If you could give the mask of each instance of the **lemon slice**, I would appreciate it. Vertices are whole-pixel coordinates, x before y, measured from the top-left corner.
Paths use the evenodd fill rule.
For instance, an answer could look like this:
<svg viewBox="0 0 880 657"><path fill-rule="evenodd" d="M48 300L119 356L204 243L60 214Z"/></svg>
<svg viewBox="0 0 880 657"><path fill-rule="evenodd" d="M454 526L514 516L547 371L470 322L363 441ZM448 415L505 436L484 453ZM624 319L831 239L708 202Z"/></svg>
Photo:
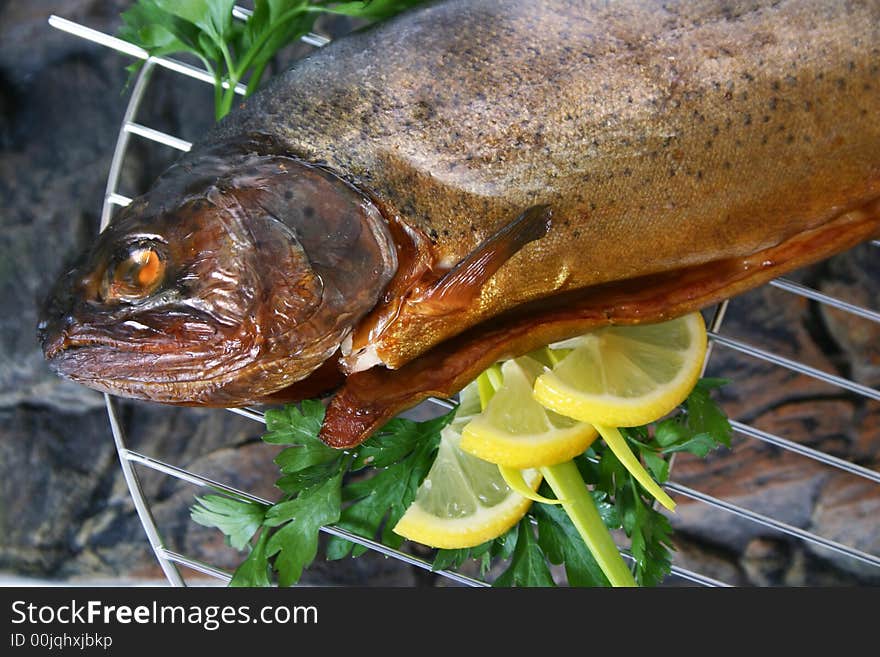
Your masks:
<svg viewBox="0 0 880 657"><path fill-rule="evenodd" d="M613 427L640 426L657 420L673 410L684 401L699 379L707 347L705 324L700 313L693 313L664 323L606 327L565 342L564 346L572 349L554 368L538 377L534 389L535 398L544 406L562 415L584 422Z"/></svg>
<svg viewBox="0 0 880 657"><path fill-rule="evenodd" d="M507 361L501 367L502 383L488 402L485 409L464 426L460 446L462 450L486 461L510 468L522 469L546 466L567 461L584 452L599 434L591 425L568 418L546 409L532 395L534 382L544 369L541 363L531 357L525 356Z"/></svg>
<svg viewBox="0 0 880 657"><path fill-rule="evenodd" d="M408 539L437 548L462 548L475 546L497 537L515 525L527 513L532 501L515 492L507 485L497 465L481 460L461 450L459 444L461 439L460 428L470 417L457 418L441 431L441 440L435 461L418 490L414 501L393 528L394 532ZM537 470L529 470L523 473L527 484L536 491L542 478ZM461 408L471 403L470 389L463 397ZM479 410L478 398L475 410Z"/></svg>

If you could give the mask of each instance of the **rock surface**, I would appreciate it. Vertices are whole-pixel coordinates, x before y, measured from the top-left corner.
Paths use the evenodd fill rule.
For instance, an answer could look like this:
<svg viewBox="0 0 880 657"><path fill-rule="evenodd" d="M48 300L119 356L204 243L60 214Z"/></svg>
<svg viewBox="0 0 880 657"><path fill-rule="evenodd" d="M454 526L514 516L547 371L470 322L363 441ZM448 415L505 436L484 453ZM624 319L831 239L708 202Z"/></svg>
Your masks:
<svg viewBox="0 0 880 657"><path fill-rule="evenodd" d="M0 249L0 519L0 569L10 574L77 582L105 578L162 581L120 471L101 396L55 377L45 366L35 340L36 310L51 281L75 253L95 237L110 159L125 106L128 58L48 27L46 20L52 12L111 34L126 3L119 0L44 0L0 4ZM732 449L717 452L705 460L676 458L672 479L705 494L875 555L880 553L880 488L878 484L745 435L737 435ZM729 416L795 443L878 470L880 466L880 403L717 346L708 373L733 380L720 394ZM849 585L878 583L880 568L803 542L771 528L678 495L681 504L673 520L677 533L677 565L735 585ZM767 286L732 301L721 333L867 385L880 386L880 326ZM182 409L123 402L120 415L132 449L268 498L275 496L273 450L259 441L261 425L223 411ZM232 569L242 556L224 544L218 532L195 525L188 517L196 487L143 467L136 470L167 547L221 568ZM196 139L212 119L210 88L157 70L138 121L188 140ZM802 283L874 310L880 281L880 249L868 245L796 274ZM359 559L316 563L303 580L308 584L415 585L446 583L411 567L369 552ZM174 151L133 138L119 191L137 195L177 155Z"/></svg>
<svg viewBox="0 0 880 657"><path fill-rule="evenodd" d="M871 555L880 555L880 517L874 512L880 484L808 457L798 449L815 450L876 472L880 469L878 419L880 402L719 345L713 351L707 374L731 380L718 396L730 418L792 444L790 448L737 431L731 450L720 450L703 461L689 456L675 460L673 480L724 502ZM863 385L876 385L872 364L877 342L864 337L877 334L878 325L865 319L854 318L768 285L731 301L721 334ZM735 579L758 585L779 585L880 583L880 568L854 556L832 551L763 523L695 500L684 499L671 520L679 535L711 545L752 564ZM877 247L866 244L794 275L806 285L869 308L880 281L875 266ZM775 549L772 560L787 559L786 568L759 567L762 541L786 546Z"/></svg>

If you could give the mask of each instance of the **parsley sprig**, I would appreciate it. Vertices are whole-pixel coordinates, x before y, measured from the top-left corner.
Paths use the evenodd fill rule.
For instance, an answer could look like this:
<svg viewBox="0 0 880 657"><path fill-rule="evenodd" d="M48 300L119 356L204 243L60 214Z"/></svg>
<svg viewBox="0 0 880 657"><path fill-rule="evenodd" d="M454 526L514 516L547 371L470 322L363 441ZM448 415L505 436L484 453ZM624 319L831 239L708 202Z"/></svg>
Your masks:
<svg viewBox="0 0 880 657"><path fill-rule="evenodd" d="M233 575L232 586L266 586L273 582L286 586L296 583L317 555L320 528L329 524L399 549L404 539L391 530L412 502L436 455L441 429L453 419L454 411L423 423L397 418L351 453L328 448L317 436L325 413L322 403L309 401L266 412L265 442L286 447L274 459L282 474L276 483L285 496L273 505L264 505L215 494L198 497L190 513L195 522L221 530L232 547L250 552ZM505 568L494 580L494 586L553 586L550 564L563 566L569 586L609 586L608 580L582 541L576 528L563 509L550 504L533 504L528 514L509 532L480 546L458 550L437 550L432 566L437 570L458 567L474 559L484 577L495 563ZM621 530L629 539L635 582L646 587L661 583L671 570L672 528L666 515L655 509L654 500L601 441L597 441L574 462L608 530ZM660 484L668 481L670 456L684 451L703 457L718 446L731 444L732 427L710 392L725 383L720 379L702 379L676 414L649 426L621 430L626 440ZM335 536L330 536L323 555L329 560L360 556L367 548ZM553 495L545 482L542 495Z"/></svg>
<svg viewBox="0 0 880 657"><path fill-rule="evenodd" d="M241 549L251 542L253 546L248 556L235 572L231 586L262 586L270 583L270 575L276 577L279 585L286 586L296 583L317 554L320 527L332 524L368 538L378 540L391 547L400 547L404 539L390 531L412 502L419 486L430 468L439 443L440 430L454 417L452 413L422 423L397 417L352 453L328 448L317 436L325 413L323 405L316 401L305 401L298 406L289 405L280 410L268 410L265 415L267 431L262 440L270 444L286 446L274 459L282 474L275 484L286 494L274 505L263 505L214 494L198 497L190 515L196 523L216 528L225 534L229 545ZM328 541L326 555L329 560L361 555L367 549L334 535Z"/></svg>
<svg viewBox="0 0 880 657"><path fill-rule="evenodd" d="M240 83L246 84L246 96L252 94L259 86L269 63L278 51L311 31L316 20L322 14L339 14L371 22L385 19L425 0L367 0L351 2L333 2L329 0L255 0L251 16L245 22L233 18L234 0L140 0L122 15L123 24L117 36L145 49L152 56L188 53L196 57L215 79L215 117L218 121L229 112L235 99L235 86ZM137 62L129 68L133 71L138 70L143 62Z"/></svg>

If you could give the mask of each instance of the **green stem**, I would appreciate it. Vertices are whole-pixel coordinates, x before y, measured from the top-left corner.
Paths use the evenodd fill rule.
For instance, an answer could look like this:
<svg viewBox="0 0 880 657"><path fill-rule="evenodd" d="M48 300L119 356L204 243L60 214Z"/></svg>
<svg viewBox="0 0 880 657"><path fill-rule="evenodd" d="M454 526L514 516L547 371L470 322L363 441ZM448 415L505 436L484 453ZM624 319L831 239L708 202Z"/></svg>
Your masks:
<svg viewBox="0 0 880 657"><path fill-rule="evenodd" d="M573 461L569 461L551 466L545 466L540 469L545 479L551 487L600 567L612 585L618 587L634 587L636 583L631 572L622 558L606 526L602 520L593 499Z"/></svg>
<svg viewBox="0 0 880 657"><path fill-rule="evenodd" d="M240 59L238 68L235 72L239 78L243 77L245 73L251 66L255 58L262 56L261 51L268 41L279 29L289 29L288 21L298 14L304 13L310 11L307 6L296 6L283 13L273 21L273 23L266 31L259 35L257 39ZM269 56L264 58L268 60Z"/></svg>
<svg viewBox="0 0 880 657"><path fill-rule="evenodd" d="M629 447L618 429L598 424L594 426L602 436L605 442L621 463L644 488L650 494L665 507L672 512L675 508L676 504L643 467Z"/></svg>
<svg viewBox="0 0 880 657"><path fill-rule="evenodd" d="M544 347L546 357L551 364L554 368L561 361L554 352L549 345Z"/></svg>
<svg viewBox="0 0 880 657"><path fill-rule="evenodd" d="M248 81L246 90L245 97L251 96L257 88L263 75L265 69L269 62L269 60L264 60L255 66Z"/></svg>
<svg viewBox="0 0 880 657"><path fill-rule="evenodd" d="M480 399L481 409L485 409L495 392L503 383L500 366L496 363L491 366L480 374L477 379L477 386Z"/></svg>
<svg viewBox="0 0 880 657"><path fill-rule="evenodd" d="M503 378L501 364L495 363L486 370L486 373L495 391L503 385Z"/></svg>

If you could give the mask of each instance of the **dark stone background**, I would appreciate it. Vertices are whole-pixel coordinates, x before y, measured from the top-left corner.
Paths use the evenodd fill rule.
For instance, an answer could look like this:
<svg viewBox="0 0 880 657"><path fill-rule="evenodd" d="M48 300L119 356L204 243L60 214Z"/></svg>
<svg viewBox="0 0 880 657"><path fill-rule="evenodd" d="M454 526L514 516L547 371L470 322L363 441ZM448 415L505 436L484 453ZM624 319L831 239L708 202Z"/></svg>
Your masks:
<svg viewBox="0 0 880 657"><path fill-rule="evenodd" d="M129 58L50 28L46 19L53 13L112 34L125 2L108 0L43 0L32 2L0 2L0 379L0 573L60 582L163 581L122 479L101 395L55 378L44 364L35 339L36 308L54 277L96 234L107 171L127 98L125 88ZM880 485L748 438L738 437L732 450L715 453L705 463L683 457L674 463L673 480L877 555L880 551ZM709 372L735 380L723 393L730 416L877 470L880 459L880 405L718 347ZM880 570L683 499L675 518L679 564L737 585L853 585L880 583ZM266 497L274 497L274 450L259 441L261 425L224 411L180 409L128 402L120 410L131 448ZM875 387L880 383L878 325L837 314L772 288L763 288L733 301L724 332ZM167 546L220 567L232 568L240 557L225 545L217 532L193 524L187 515L196 488L142 467L137 470ZM158 70L137 121L191 141L213 120L210 87ZM806 283L868 307L877 307L880 249L866 245L796 275ZM305 583L413 586L440 581L408 566L371 554L355 560L316 563L304 578ZM137 194L175 157L175 151L133 137L119 192Z"/></svg>

